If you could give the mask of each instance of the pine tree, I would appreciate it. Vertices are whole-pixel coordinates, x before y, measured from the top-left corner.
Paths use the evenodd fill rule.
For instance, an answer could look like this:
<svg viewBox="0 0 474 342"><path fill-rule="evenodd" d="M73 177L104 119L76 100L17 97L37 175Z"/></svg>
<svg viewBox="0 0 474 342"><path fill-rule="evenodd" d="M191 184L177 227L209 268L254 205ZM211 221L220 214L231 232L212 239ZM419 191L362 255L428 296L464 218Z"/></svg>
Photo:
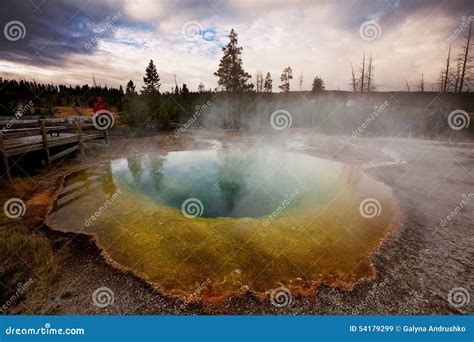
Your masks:
<svg viewBox="0 0 474 342"><path fill-rule="evenodd" d="M230 40L226 46L222 48L223 54L218 69L214 74L218 79L218 85L223 87L225 91L234 92L248 91L253 89L253 84L246 83L251 77L251 75L244 71L242 64L242 47L238 47L237 33L232 29L228 37Z"/></svg>
<svg viewBox="0 0 474 342"><path fill-rule="evenodd" d="M136 93L136 88L132 80L129 80L129 81L126 86L126 90L125 94L128 96L129 95L135 95Z"/></svg>
<svg viewBox="0 0 474 342"><path fill-rule="evenodd" d="M271 74L268 72L267 72L264 83L264 92L272 92L272 81Z"/></svg>
<svg viewBox="0 0 474 342"><path fill-rule="evenodd" d="M185 96L189 95L189 89L188 89L186 84L183 83L182 89L181 92L182 95Z"/></svg>
<svg viewBox="0 0 474 342"><path fill-rule="evenodd" d="M205 92L205 86L201 81L200 84L198 86L198 92L201 93Z"/></svg>
<svg viewBox="0 0 474 342"><path fill-rule="evenodd" d="M325 90L325 88L324 81L318 76L317 76L313 79L312 88L312 92L319 92Z"/></svg>
<svg viewBox="0 0 474 342"><path fill-rule="evenodd" d="M149 64L146 69L146 75L143 79L145 85L143 86L142 90L142 94L157 94L159 93L159 89L161 85L160 82L160 78L153 60L150 60Z"/></svg>
<svg viewBox="0 0 474 342"><path fill-rule="evenodd" d="M280 88L282 92L289 92L290 90L290 80L293 79L292 69L289 65L288 67L284 69L281 75L280 80L283 83L278 87Z"/></svg>

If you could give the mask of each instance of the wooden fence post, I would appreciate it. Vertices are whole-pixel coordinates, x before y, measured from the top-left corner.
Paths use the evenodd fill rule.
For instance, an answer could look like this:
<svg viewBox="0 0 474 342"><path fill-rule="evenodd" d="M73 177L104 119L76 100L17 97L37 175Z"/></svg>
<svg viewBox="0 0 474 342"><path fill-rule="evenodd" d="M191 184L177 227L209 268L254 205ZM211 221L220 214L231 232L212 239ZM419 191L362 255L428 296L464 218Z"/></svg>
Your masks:
<svg viewBox="0 0 474 342"><path fill-rule="evenodd" d="M10 181L12 180L11 175L9 168L8 158L5 150L4 143L3 134L4 133L0 132L0 152L2 155L4 165L6 173Z"/></svg>
<svg viewBox="0 0 474 342"><path fill-rule="evenodd" d="M104 137L106 145L108 145L108 129L105 129L104 132Z"/></svg>
<svg viewBox="0 0 474 342"><path fill-rule="evenodd" d="M81 121L82 121L80 117L77 117L76 120L77 126L78 144L81 154L84 155L84 147L82 130L81 125L82 124Z"/></svg>
<svg viewBox="0 0 474 342"><path fill-rule="evenodd" d="M51 160L49 151L49 147L47 137L47 132L44 120L40 119L42 120L39 120L40 128L41 136L42 134L43 147L45 151L47 162L48 166L51 166Z"/></svg>

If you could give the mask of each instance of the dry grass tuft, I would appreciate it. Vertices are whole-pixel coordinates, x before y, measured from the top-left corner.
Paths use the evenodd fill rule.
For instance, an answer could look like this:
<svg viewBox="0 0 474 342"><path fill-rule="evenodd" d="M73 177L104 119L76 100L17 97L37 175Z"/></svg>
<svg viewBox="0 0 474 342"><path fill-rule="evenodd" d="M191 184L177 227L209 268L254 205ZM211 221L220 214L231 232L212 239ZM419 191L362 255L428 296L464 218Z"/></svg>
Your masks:
<svg viewBox="0 0 474 342"><path fill-rule="evenodd" d="M33 234L25 228L2 228L0 232L0 305L18 296L19 289L22 285L30 284L26 290L22 292L20 297L15 299L11 306L18 305L23 297L27 297L31 294L35 293L35 298L39 294L46 294L51 285L57 280L60 274L60 263L62 256L55 255L50 241L41 235Z"/></svg>

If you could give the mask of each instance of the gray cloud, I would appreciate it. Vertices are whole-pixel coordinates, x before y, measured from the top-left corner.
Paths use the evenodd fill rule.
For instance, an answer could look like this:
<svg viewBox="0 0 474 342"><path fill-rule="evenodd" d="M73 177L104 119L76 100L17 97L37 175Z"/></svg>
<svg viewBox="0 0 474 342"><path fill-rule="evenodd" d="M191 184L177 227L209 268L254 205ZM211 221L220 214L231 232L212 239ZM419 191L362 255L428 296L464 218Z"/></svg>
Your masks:
<svg viewBox="0 0 474 342"><path fill-rule="evenodd" d="M308 89L312 76L319 75L325 79L328 88L348 88L351 61L356 67L364 51L374 56L377 82L381 89L399 89L405 85L405 78L413 85L424 72L426 82L435 82L445 57L441 45L460 24L462 16L474 15L474 3L469 0L433 1L358 0L315 1L311 0L287 1L277 0L103 0L99 1L73 0L2 0L0 17L0 71L4 77L34 78L38 80L75 83L89 82L93 73L100 82L114 85L123 84L131 78L139 84L149 58L157 61L164 88L174 87L174 74L194 88L202 81L210 88L217 84L213 72L218 64L221 45L227 42L226 36L231 27L237 29L240 44L244 47L244 67L253 74L258 70L270 71L276 79L284 66L291 65L296 70L305 74L303 89ZM24 39L13 42L3 38L3 25L12 20L19 20L24 23L27 32ZM382 33L380 38L366 43L359 35L359 26L366 20L378 20ZM206 33L205 37L190 41L183 37L183 26L196 21ZM95 44L93 38L105 25L107 17L112 17L120 12L122 16L114 26L100 35L100 45ZM454 51L458 51L462 35L453 44Z"/></svg>
<svg viewBox="0 0 474 342"><path fill-rule="evenodd" d="M452 0L448 1L442 0L433 1L419 0L386 0L382 1L368 0L357 0L355 1L338 1L332 2L332 6L337 6L341 15L339 22L342 27L348 29L354 29L359 27L364 21L371 20L377 20L386 29L399 24L409 15L423 14L429 22L429 16L437 12L449 17L459 18L474 14L474 2L471 0Z"/></svg>
<svg viewBox="0 0 474 342"><path fill-rule="evenodd" d="M26 32L24 39L13 41L8 40L3 34L0 38L0 59L36 65L46 64L51 65L60 65L70 53L90 54L94 53L95 45L93 41L97 31L105 26L107 16L112 17L120 11L120 7L108 5L105 3L85 1L55 0L50 1L38 0L25 1L5 0L1 3L0 20L2 31L6 24L13 20L20 21L25 26ZM113 32L110 28L104 32L101 38L106 39L112 36Z"/></svg>
<svg viewBox="0 0 474 342"><path fill-rule="evenodd" d="M0 59L35 65L61 65L70 54L93 54L96 47L94 37L98 30L105 28L107 20L118 13L122 13L126 0L115 1L59 0L33 0L27 1L3 0L1 5L0 20L2 28L11 20L19 20L25 25L26 35L24 39L12 42L1 36L0 43ZM364 0L349 2L351 1L324 1L316 3L317 6L335 8L340 17L334 19L342 29L353 30L359 27L363 21L375 19L382 23L385 31L408 16L418 12L426 13L427 18L432 11L440 11L448 16L458 17L474 14L474 3L470 0L432 1L410 1L392 0L382 1ZM241 1L232 2L220 0L199 1L195 0L163 2L163 10L159 19L176 15L185 15L199 19L215 15L229 18L246 20L263 12L278 8L287 8L289 12L297 9L303 13L306 7L314 6L315 2L302 0L295 4L284 1L273 1L269 2ZM140 18L127 18L124 14L115 27L126 26L144 27L151 24L144 21L140 23ZM113 29L109 29L101 34L101 39L110 39L113 34Z"/></svg>

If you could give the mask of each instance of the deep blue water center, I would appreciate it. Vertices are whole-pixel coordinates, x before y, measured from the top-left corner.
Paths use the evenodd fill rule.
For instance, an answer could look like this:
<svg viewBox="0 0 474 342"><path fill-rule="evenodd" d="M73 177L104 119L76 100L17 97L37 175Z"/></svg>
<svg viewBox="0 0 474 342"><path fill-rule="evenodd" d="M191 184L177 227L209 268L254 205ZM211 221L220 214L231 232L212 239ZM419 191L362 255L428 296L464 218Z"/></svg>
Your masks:
<svg viewBox="0 0 474 342"><path fill-rule="evenodd" d="M303 155L271 150L211 150L207 151L194 151L172 152L164 156L154 154L135 156L112 163L113 177L119 187L147 195L159 203L181 209L184 202L191 198L199 200L203 205L202 217L233 217L237 218L248 217L258 217L272 213L291 194L310 189L314 190L323 187L324 182L315 182L311 178L311 167L320 159ZM296 207L303 196L299 196L284 208Z"/></svg>

